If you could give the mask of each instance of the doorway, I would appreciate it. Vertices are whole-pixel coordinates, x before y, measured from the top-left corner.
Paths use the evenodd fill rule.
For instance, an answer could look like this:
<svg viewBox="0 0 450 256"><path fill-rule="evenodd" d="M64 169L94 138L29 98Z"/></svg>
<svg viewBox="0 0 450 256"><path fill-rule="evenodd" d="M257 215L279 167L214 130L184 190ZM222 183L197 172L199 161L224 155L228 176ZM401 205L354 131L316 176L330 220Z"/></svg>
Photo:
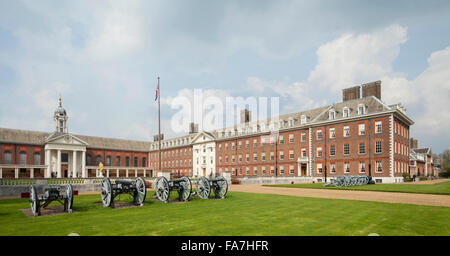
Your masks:
<svg viewBox="0 0 450 256"><path fill-rule="evenodd" d="M64 178L68 178L68 165L66 164L61 164L62 176Z"/></svg>
<svg viewBox="0 0 450 256"><path fill-rule="evenodd" d="M301 176L307 176L307 164L301 164Z"/></svg>
<svg viewBox="0 0 450 256"><path fill-rule="evenodd" d="M203 168L203 176L206 177L206 168Z"/></svg>

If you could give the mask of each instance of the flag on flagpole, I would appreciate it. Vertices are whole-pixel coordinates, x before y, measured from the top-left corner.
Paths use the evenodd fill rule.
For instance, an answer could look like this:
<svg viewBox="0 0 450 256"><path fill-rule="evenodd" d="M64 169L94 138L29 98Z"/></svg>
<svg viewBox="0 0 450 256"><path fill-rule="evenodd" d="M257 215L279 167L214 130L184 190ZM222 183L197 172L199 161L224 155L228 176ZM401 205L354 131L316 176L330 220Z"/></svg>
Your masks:
<svg viewBox="0 0 450 256"><path fill-rule="evenodd" d="M158 98L159 92L159 85L158 83L156 90L155 102Z"/></svg>

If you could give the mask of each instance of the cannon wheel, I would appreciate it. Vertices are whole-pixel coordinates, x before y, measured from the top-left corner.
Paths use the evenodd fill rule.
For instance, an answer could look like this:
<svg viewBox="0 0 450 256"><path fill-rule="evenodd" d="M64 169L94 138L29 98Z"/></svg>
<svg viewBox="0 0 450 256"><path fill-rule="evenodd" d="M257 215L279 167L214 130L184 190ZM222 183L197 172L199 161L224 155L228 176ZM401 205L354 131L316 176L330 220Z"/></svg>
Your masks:
<svg viewBox="0 0 450 256"><path fill-rule="evenodd" d="M37 194L36 189L34 185L31 185L30 188L30 200L31 210L34 216L38 216L40 213L40 203L37 197Z"/></svg>
<svg viewBox="0 0 450 256"><path fill-rule="evenodd" d="M210 195L211 189L211 187L209 181L206 177L200 177L200 178L197 182L197 192L198 196L202 199L208 199Z"/></svg>
<svg viewBox="0 0 450 256"><path fill-rule="evenodd" d="M228 184L225 178L221 176L220 176L216 178L217 187L216 185L214 189L215 197L218 198L222 199L226 196L228 189Z"/></svg>
<svg viewBox="0 0 450 256"><path fill-rule="evenodd" d="M189 198L191 194L192 190L192 184L189 178L185 177L182 177L181 179L183 183L182 182L183 190L181 191L180 200L181 201L187 201Z"/></svg>
<svg viewBox="0 0 450 256"><path fill-rule="evenodd" d="M146 187L144 179L140 177L137 177L135 182L136 190L134 194L134 202L137 206L138 205L142 206L144 201L145 201L146 195Z"/></svg>
<svg viewBox="0 0 450 256"><path fill-rule="evenodd" d="M67 213L72 213L73 199L73 186L70 184L68 184L66 188L66 192L65 207L65 211L69 212Z"/></svg>
<svg viewBox="0 0 450 256"><path fill-rule="evenodd" d="M167 202L170 194L169 183L167 179L163 176L159 177L158 177L155 184L155 193L158 199L163 202Z"/></svg>
<svg viewBox="0 0 450 256"><path fill-rule="evenodd" d="M102 202L104 207L109 207L111 206L112 198L112 187L109 178L104 178L101 183L101 196Z"/></svg>

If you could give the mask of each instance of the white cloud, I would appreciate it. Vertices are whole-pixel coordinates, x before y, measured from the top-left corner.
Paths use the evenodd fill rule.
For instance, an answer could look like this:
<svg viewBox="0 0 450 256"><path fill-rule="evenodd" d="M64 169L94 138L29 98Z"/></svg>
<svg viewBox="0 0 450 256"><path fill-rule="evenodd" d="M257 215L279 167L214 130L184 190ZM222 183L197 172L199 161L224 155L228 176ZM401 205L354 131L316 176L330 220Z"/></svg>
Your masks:
<svg viewBox="0 0 450 256"><path fill-rule="evenodd" d="M400 51L400 47L407 39L407 28L395 24L383 29L370 33L358 35L352 34L345 34L334 40L319 47L317 51L318 63L310 73L306 82L265 81L257 77L249 77L247 82L252 89L259 93L269 90L283 97L287 103L284 107L285 111L295 112L304 109L331 104L323 99L318 101L314 99L314 95L328 96L332 94L340 96L342 89L355 85L378 80L382 80L382 100L388 104L402 103L410 110L409 114L416 122L413 128L419 134L427 134L431 136L441 135L449 139L448 130L450 126L450 112L446 110L450 104L450 47L432 53L428 59L428 66L416 79L408 80L404 74L394 71L392 66Z"/></svg>
<svg viewBox="0 0 450 256"><path fill-rule="evenodd" d="M339 92L344 88L355 83L362 83L379 79L383 76L393 74L392 63L398 56L400 49L400 45L407 41L407 29L399 25L391 25L391 26L373 33L360 35L348 34L343 35L337 39L323 45L317 50L318 63L315 68L310 74L308 78L308 82L333 91L334 92Z"/></svg>
<svg viewBox="0 0 450 256"><path fill-rule="evenodd" d="M423 134L439 135L445 138L449 139L450 117L450 112L447 110L450 105L450 46L442 50L432 53L428 60L428 67L415 80L411 81L414 92L418 95L419 99L414 103L424 110L416 119L416 125L419 132Z"/></svg>

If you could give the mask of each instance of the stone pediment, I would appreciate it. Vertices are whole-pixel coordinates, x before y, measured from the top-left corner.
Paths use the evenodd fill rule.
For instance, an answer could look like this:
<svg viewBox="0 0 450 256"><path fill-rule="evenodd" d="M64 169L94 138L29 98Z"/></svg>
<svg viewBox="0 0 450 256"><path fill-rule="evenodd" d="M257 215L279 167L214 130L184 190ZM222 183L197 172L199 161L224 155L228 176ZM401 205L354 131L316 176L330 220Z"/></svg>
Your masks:
<svg viewBox="0 0 450 256"><path fill-rule="evenodd" d="M46 144L63 144L72 145L89 146L87 145L89 144L84 141L73 135L67 133L65 134L57 134L53 133L45 140Z"/></svg>
<svg viewBox="0 0 450 256"><path fill-rule="evenodd" d="M191 143L194 144L202 143L213 142L215 141L215 137L210 133L202 131L203 132L198 133L193 139Z"/></svg>

